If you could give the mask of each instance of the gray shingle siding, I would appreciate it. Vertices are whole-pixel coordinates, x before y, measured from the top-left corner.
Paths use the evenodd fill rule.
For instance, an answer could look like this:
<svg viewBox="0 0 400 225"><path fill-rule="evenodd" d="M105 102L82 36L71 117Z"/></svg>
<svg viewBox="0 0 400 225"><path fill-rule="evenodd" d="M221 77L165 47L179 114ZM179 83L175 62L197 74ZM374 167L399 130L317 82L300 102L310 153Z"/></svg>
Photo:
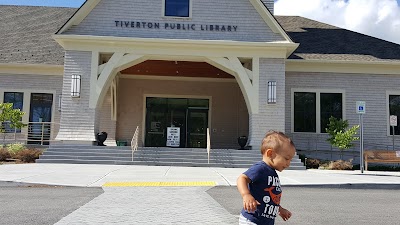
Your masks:
<svg viewBox="0 0 400 225"><path fill-rule="evenodd" d="M215 1L211 0L193 1L192 19L181 19L167 18L162 16L162 0L154 1L150 5L148 0L131 1L127 0L102 0L80 24L68 30L63 34L71 34L128 37L149 38L184 39L213 40L227 40L255 42L281 41L285 39L279 34L273 33L249 1L237 0L227 0ZM160 24L160 29L116 27L116 20L123 21L146 22L156 22ZM207 31L200 31L200 24L207 25L226 25L237 26L237 32ZM178 30L164 29L164 23L196 24L196 30Z"/></svg>
<svg viewBox="0 0 400 225"><path fill-rule="evenodd" d="M21 74L0 74L0 94L3 94L3 92L24 92L24 96L29 95L32 93L48 93L53 94L53 108L56 109L52 111L53 121L51 122L60 123L60 113L58 110L59 99L58 98L62 91L62 81L63 77L59 75L43 75ZM27 106L29 106L31 102L23 102L23 110L29 118L30 112L25 110ZM56 129L55 132L58 133L58 125ZM2 95L1 99L4 97Z"/></svg>
<svg viewBox="0 0 400 225"><path fill-rule="evenodd" d="M260 147L261 142L267 131L272 130L280 131L284 132L285 130L285 64L283 59L264 59L260 59L259 103L259 113L255 114L249 115L249 130L251 138L251 145L256 149ZM267 104L267 93L268 81L277 81L277 104Z"/></svg>
<svg viewBox="0 0 400 225"><path fill-rule="evenodd" d="M77 51L66 51L65 58L65 63L63 85L62 114L60 124L60 131L57 137L60 140L71 140L94 141L94 135L97 130L95 130L95 122L98 118L96 109L89 108L90 85L91 67L91 52ZM81 89L80 98L71 98L71 79L73 74L81 75Z"/></svg>

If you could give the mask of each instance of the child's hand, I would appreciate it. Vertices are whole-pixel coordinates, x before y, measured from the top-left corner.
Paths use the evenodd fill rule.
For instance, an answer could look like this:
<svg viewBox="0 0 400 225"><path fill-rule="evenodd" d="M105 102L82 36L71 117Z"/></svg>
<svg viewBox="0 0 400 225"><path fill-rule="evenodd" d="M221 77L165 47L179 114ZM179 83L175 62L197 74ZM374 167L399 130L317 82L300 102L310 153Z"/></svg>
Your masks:
<svg viewBox="0 0 400 225"><path fill-rule="evenodd" d="M279 214L285 222L286 221L292 216L292 213L286 209L285 209L282 207L281 206L279 210Z"/></svg>
<svg viewBox="0 0 400 225"><path fill-rule="evenodd" d="M247 194L243 196L243 204L244 210L248 211L248 212L252 213L256 210L258 205L260 205L260 203L254 199L254 198L251 194Z"/></svg>

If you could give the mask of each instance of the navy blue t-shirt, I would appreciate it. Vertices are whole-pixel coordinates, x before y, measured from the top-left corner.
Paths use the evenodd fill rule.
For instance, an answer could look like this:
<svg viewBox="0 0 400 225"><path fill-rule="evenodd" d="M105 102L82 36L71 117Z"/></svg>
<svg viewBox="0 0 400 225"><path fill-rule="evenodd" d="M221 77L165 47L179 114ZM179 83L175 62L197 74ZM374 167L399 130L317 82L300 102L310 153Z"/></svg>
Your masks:
<svg viewBox="0 0 400 225"><path fill-rule="evenodd" d="M280 183L279 178L275 170L268 165L263 161L262 161L255 164L251 167L244 173L251 181L249 185L249 189L252 196L261 204L257 206L257 211L251 213L246 211L242 208L241 214L246 218L255 223L259 225L274 225L275 217L278 215L281 196L281 187Z"/></svg>

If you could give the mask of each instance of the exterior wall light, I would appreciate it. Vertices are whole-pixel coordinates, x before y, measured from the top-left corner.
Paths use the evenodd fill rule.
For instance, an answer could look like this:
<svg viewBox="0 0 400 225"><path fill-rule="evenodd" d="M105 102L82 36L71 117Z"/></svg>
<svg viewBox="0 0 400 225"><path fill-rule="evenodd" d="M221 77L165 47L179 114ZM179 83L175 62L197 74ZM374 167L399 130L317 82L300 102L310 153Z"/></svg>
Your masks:
<svg viewBox="0 0 400 225"><path fill-rule="evenodd" d="M58 95L58 110L60 113L62 106L62 101L61 103L62 99L62 95Z"/></svg>
<svg viewBox="0 0 400 225"><path fill-rule="evenodd" d="M72 75L71 92L71 96L74 97L78 98L80 97L81 87L81 75Z"/></svg>
<svg viewBox="0 0 400 225"><path fill-rule="evenodd" d="M268 81L268 90L267 103L270 104L275 104L277 100L276 97L276 81Z"/></svg>

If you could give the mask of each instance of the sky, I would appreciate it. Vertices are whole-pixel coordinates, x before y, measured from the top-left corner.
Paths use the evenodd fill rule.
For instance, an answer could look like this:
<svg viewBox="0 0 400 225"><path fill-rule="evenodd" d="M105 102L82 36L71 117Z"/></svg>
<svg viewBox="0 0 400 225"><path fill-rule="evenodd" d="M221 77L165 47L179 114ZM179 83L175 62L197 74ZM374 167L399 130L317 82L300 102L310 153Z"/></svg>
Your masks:
<svg viewBox="0 0 400 225"><path fill-rule="evenodd" d="M400 0L275 0L275 15L294 15L301 16L350 30L376 37L396 43L400 44ZM73 7L80 7L84 0L0 0L0 5L33 5L50 6Z"/></svg>
<svg viewBox="0 0 400 225"><path fill-rule="evenodd" d="M275 0L275 15L298 15L329 24L368 35L400 44L400 0Z"/></svg>

